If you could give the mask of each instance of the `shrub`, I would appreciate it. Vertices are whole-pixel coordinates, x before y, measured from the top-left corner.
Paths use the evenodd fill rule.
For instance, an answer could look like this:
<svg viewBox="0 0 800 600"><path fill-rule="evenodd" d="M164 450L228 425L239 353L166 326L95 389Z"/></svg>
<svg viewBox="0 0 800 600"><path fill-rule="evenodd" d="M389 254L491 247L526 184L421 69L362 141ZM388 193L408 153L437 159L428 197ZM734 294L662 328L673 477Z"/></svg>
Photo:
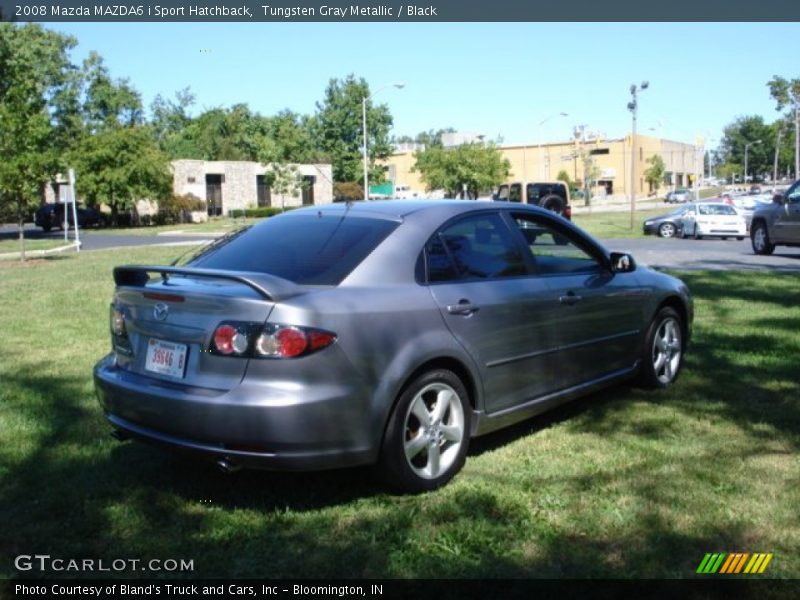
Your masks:
<svg viewBox="0 0 800 600"><path fill-rule="evenodd" d="M354 200L360 200L364 198L363 186L355 182L334 182L333 189L334 201L338 202Z"/></svg>
<svg viewBox="0 0 800 600"><path fill-rule="evenodd" d="M187 194L180 196L173 195L159 201L158 213L153 220L158 224L167 224L191 222L190 213L196 211L207 211L207 206L205 201L192 194Z"/></svg>
<svg viewBox="0 0 800 600"><path fill-rule="evenodd" d="M254 208L238 209L231 209L227 212L229 217L234 218L244 216L248 218L257 218L270 217L285 212L279 207L252 207ZM287 211L292 209L290 208L286 208Z"/></svg>

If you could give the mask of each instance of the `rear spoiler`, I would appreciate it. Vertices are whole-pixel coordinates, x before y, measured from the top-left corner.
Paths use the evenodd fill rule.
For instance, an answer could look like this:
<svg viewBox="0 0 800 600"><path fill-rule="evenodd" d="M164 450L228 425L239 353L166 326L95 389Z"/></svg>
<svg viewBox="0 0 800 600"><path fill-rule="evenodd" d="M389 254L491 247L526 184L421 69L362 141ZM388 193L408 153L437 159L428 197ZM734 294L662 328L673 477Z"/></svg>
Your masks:
<svg viewBox="0 0 800 600"><path fill-rule="evenodd" d="M166 266L140 265L127 265L114 268L113 272L114 280L117 286L123 286L144 287L150 279L149 273L159 273L162 279L166 281L169 275L178 275L195 278L219 279L237 282L249 287L267 300L278 301L302 293L302 287L290 281L276 276L263 273L224 271L220 270Z"/></svg>

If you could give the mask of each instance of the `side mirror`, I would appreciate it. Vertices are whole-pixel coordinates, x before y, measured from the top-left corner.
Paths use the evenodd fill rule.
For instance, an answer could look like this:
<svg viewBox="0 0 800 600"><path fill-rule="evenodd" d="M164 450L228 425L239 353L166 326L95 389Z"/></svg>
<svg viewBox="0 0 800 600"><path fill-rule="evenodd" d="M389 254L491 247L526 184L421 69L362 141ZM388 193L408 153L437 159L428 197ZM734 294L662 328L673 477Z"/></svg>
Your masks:
<svg viewBox="0 0 800 600"><path fill-rule="evenodd" d="M773 202L782 205L784 204L784 195L780 193L777 193L773 195Z"/></svg>
<svg viewBox="0 0 800 600"><path fill-rule="evenodd" d="M626 253L611 252L610 257L611 268L614 273L625 273L634 271L636 268L635 262L632 256Z"/></svg>

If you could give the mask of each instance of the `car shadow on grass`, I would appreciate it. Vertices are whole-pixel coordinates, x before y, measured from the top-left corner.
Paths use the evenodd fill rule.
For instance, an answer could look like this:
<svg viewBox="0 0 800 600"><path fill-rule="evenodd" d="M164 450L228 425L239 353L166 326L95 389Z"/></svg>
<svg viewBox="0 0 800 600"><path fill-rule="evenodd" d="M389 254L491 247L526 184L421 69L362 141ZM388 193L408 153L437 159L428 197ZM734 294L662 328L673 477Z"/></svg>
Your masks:
<svg viewBox="0 0 800 600"><path fill-rule="evenodd" d="M208 464L143 445L113 442L87 379L49 371L46 365L24 365L5 375L0 395L6 438L0 457L0 512L5 526L0 541L0 576L21 576L11 568L14 555L39 553L68 558L183 558L195 560L195 571L187 573L124 573L130 577L514 577L691 577L706 551L776 551L775 572L786 576L798 572L781 566L797 555L795 540L785 533L762 533L766 523L737 506L751 496L746 479L731 477L753 453L797 452L799 430L797 344L784 334L797 331L797 319L785 316L751 319L772 333L749 335L697 325L684 374L671 390L643 391L623 383L507 429L473 441L467 469L447 487L428 495L388 496L364 468L308 473L241 472L226 477ZM771 287L746 288L730 276L685 276L694 293L720 299L705 310L722 318L728 314L724 299L770 303L785 310L796 303ZM661 442L680 449L684 427L720 423L746 433L747 447L707 446L698 454L662 456ZM794 506L798 479L792 471L770 485L770 494ZM737 352L744 342L762 358L752 363L739 359ZM556 431L569 453L546 447ZM621 455L603 454L604 445L630 445ZM655 451L639 454L639 444L656 444ZM491 453L511 455L504 463ZM92 577L95 573L69 573L77 577ZM704 493L693 503L685 497ZM64 576L50 572L34 576Z"/></svg>

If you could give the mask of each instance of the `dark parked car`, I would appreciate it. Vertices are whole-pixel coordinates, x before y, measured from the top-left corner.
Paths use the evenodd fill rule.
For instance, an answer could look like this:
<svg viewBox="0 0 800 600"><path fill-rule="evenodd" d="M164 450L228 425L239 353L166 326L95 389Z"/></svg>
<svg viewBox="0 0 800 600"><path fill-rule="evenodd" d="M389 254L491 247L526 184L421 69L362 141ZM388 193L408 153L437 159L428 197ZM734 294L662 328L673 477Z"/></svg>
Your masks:
<svg viewBox="0 0 800 600"><path fill-rule="evenodd" d="M800 180L798 180L783 194L775 194L773 203L766 205L759 205L755 210L752 216L750 231L752 246L755 254L772 254L776 246L780 245L791 246L800 246Z"/></svg>
<svg viewBox="0 0 800 600"><path fill-rule="evenodd" d="M408 201L320 205L275 216L204 249L180 266L120 266L113 271L116 287L110 311L111 353L95 366L94 379L100 403L119 440L130 437L204 455L226 472L241 467L314 469L376 463L389 484L406 491L431 490L449 481L463 465L470 439L542 412L571 399L637 375L644 386L658 388L670 385L679 373L691 331L693 308L688 288L678 279L637 265L630 255L611 252L565 219L542 208L506 202Z"/></svg>
<svg viewBox="0 0 800 600"><path fill-rule="evenodd" d="M643 234L650 235L654 234L660 237L670 238L682 235L683 229L683 219L687 214L695 209L695 205L692 203L677 208L665 215L646 219L643 224Z"/></svg>
<svg viewBox="0 0 800 600"><path fill-rule="evenodd" d="M67 216L69 225L74 227L74 219L72 210L72 206L61 203L44 203L39 206L34 216L35 225L39 226L45 231L49 231L53 228L63 228L65 205L67 208ZM85 208L78 206L76 211L78 219L78 224L81 228L97 226L105 226L107 222L105 215L97 209L91 208Z"/></svg>

